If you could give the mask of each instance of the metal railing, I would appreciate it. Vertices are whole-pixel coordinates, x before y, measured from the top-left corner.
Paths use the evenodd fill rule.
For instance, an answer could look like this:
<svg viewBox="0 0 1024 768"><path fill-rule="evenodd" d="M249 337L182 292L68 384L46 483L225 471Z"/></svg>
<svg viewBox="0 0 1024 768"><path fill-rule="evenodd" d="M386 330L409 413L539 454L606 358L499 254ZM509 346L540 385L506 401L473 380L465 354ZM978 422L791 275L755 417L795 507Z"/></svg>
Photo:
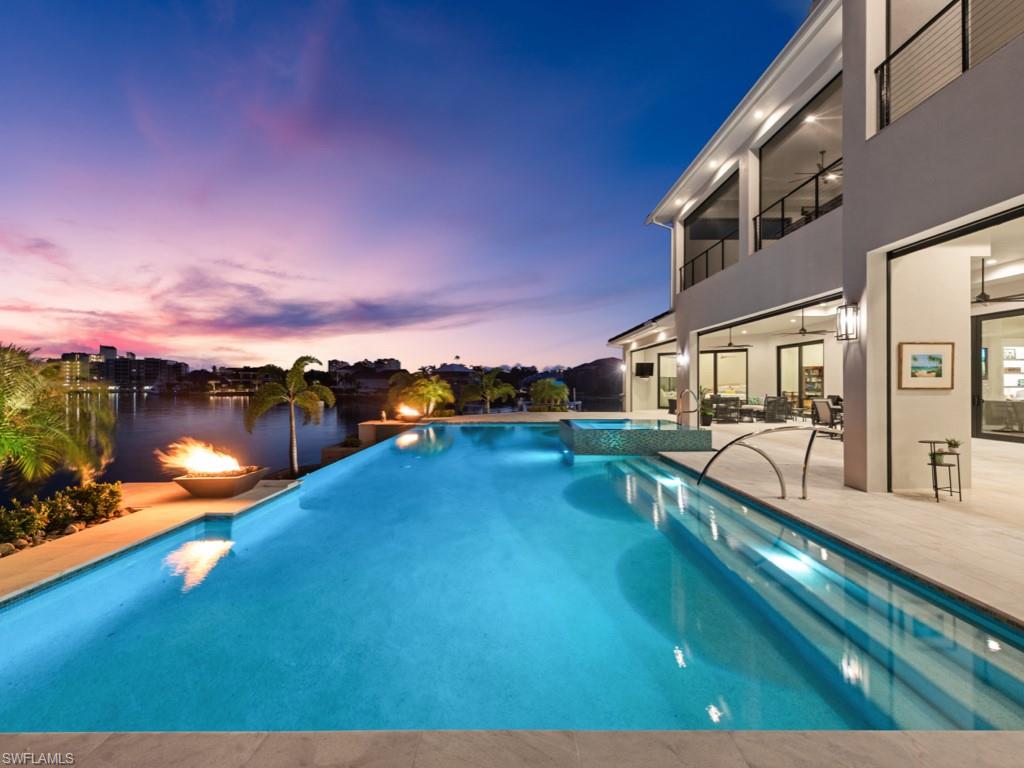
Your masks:
<svg viewBox="0 0 1024 768"><path fill-rule="evenodd" d="M679 280L680 290L685 290L713 275L738 262L739 256L738 229L727 235L693 258L684 262L679 269Z"/></svg>
<svg viewBox="0 0 1024 768"><path fill-rule="evenodd" d="M842 205L843 195L843 160L840 158L813 175L789 193L765 208L753 218L754 248L759 251L765 242L780 239Z"/></svg>
<svg viewBox="0 0 1024 768"><path fill-rule="evenodd" d="M802 470L802 492L801 499L807 500L808 496L808 471L815 439L819 433L842 436L842 430L827 427L791 425L750 432L733 439L727 443L715 453L705 466L700 475L697 482L698 486L702 483L713 463L728 449L734 446L741 446L749 449L766 459L774 471L780 484L780 499L787 499L787 489L784 477L780 469L776 463L764 450L745 441L751 438L775 433L795 431L810 431L810 435L804 455Z"/></svg>
<svg viewBox="0 0 1024 768"><path fill-rule="evenodd" d="M1024 4L1019 0L952 0L888 56L875 70L878 89L878 124L880 129L907 113L966 71L991 55L1024 32Z"/></svg>

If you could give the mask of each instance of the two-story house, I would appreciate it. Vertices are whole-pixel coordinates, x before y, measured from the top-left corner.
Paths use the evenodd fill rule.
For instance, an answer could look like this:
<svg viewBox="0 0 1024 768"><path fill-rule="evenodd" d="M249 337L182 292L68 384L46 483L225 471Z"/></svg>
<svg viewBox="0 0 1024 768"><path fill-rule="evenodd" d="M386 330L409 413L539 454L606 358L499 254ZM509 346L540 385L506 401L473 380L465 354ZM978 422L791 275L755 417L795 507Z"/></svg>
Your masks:
<svg viewBox="0 0 1024 768"><path fill-rule="evenodd" d="M842 400L845 484L875 491L927 488L931 481L925 440L959 439L964 488L972 483L972 438L998 440L1024 460L1024 114L1024 4L1015 0L821 0L762 76L649 214L648 222L670 230L671 310L608 341L624 350L626 410L665 408L674 400L681 420L695 422L694 394L762 405L790 420L808 417L821 399Z"/></svg>

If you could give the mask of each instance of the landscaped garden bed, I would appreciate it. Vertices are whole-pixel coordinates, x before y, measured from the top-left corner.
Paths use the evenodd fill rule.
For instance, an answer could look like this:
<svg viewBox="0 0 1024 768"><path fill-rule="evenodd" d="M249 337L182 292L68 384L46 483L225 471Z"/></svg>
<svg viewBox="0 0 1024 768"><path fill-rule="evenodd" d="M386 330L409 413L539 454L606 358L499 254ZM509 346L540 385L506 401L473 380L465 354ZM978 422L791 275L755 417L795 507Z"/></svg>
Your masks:
<svg viewBox="0 0 1024 768"><path fill-rule="evenodd" d="M6 507L0 507L0 557L82 530L135 511L129 507L122 507L122 493L120 483L93 483L56 492L47 499L32 498L29 502L14 502Z"/></svg>

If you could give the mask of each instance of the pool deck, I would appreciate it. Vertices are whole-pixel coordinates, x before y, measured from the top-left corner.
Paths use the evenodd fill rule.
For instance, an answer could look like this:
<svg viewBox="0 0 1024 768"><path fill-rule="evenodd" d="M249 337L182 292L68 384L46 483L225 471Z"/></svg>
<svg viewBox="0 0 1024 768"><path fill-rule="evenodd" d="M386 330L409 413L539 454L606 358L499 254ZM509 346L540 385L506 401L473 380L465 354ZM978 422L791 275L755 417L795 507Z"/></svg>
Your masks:
<svg viewBox="0 0 1024 768"><path fill-rule="evenodd" d="M124 505L139 511L21 551L0 559L0 600L10 597L139 543L211 513L234 515L290 487L293 481L260 481L252 490L231 499L200 499L193 497L172 482L123 483Z"/></svg>
<svg viewBox="0 0 1024 768"><path fill-rule="evenodd" d="M682 731L357 731L351 732L268 733L180 733L0 734L0 753L73 753L75 768L162 768L182 765L191 768L268 768L302 766L371 766L382 768L840 768L1019 768L1024 750L1024 732L804 732L772 731L718 732Z"/></svg>

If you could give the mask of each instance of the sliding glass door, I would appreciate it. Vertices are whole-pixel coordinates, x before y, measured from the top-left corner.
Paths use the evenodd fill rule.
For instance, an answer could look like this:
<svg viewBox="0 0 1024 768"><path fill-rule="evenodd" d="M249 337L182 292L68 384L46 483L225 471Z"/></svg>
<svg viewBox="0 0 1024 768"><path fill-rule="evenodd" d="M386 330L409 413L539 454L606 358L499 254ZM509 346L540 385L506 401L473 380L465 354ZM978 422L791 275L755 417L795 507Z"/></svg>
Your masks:
<svg viewBox="0 0 1024 768"><path fill-rule="evenodd" d="M748 390L747 349L740 349L733 351L713 351L700 353L699 370L699 385L714 394L726 396L737 396L746 401Z"/></svg>
<svg viewBox="0 0 1024 768"><path fill-rule="evenodd" d="M974 316L973 321L972 402L973 436L995 439L1024 441L1024 310L1015 310L986 316Z"/></svg>
<svg viewBox="0 0 1024 768"><path fill-rule="evenodd" d="M659 353L657 364L658 394L658 409L669 409L669 399L676 399L677 374L676 353Z"/></svg>
<svg viewBox="0 0 1024 768"><path fill-rule="evenodd" d="M777 350L777 389L779 396L785 397L794 411L810 409L812 400L824 397L824 342L819 340L779 346Z"/></svg>

